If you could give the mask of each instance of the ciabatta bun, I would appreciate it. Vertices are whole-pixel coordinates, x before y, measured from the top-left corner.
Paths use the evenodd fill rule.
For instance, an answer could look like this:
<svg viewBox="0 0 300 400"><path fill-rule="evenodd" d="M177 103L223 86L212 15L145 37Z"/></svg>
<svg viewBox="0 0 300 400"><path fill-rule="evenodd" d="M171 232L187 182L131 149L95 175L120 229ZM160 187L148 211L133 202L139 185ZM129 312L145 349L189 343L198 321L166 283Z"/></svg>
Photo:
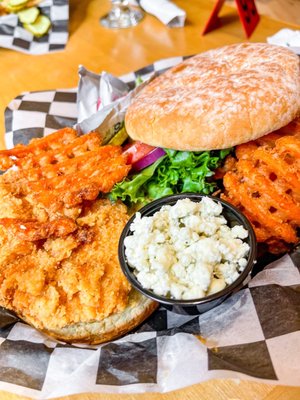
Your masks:
<svg viewBox="0 0 300 400"><path fill-rule="evenodd" d="M97 344L106 342L117 338L127 333L139 325L148 317L153 313L159 304L145 297L134 289L132 289L129 295L127 307L122 312L116 313L102 320L70 324L61 328L53 329L39 329L57 340L69 343L73 343L77 342L91 344ZM21 317L24 321L34 326L35 324L28 315Z"/></svg>
<svg viewBox="0 0 300 400"><path fill-rule="evenodd" d="M287 48L261 43L243 43L231 45L205 52L188 59L159 76L143 89L138 97L134 99L127 112L125 120L126 129L130 137L151 145L180 150L196 151L228 148L260 137L284 126L300 114L300 70L299 57Z"/></svg>

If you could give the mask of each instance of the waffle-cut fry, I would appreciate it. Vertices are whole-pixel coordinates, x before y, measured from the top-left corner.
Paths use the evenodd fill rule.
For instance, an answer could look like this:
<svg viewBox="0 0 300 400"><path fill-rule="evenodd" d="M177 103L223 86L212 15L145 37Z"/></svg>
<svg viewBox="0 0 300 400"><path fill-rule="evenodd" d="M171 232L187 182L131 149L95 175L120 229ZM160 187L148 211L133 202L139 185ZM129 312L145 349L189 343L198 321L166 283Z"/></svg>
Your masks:
<svg viewBox="0 0 300 400"><path fill-rule="evenodd" d="M61 149L62 147L71 143L78 135L77 131L71 128L64 128L50 135L43 138L37 139L32 140L29 145L16 145L13 149L9 150L4 150L0 151L0 170L4 171L13 166L13 165L17 165L16 160L23 159L27 157L31 154L41 158L41 154L45 151Z"/></svg>
<svg viewBox="0 0 300 400"><path fill-rule="evenodd" d="M97 133L91 133L78 137L77 132L70 128L65 128L44 138L31 141L28 146L20 145L13 149L0 152L0 165L4 168L15 166L0 177L0 185L5 193L10 192L10 204L20 202L20 207L25 204L31 208L31 217L28 219L28 211L25 218L32 221L27 232L19 232L19 219L15 218L15 227L12 220L4 220L3 225L16 232L19 237L24 236L24 240L30 240L35 237L31 231L36 231L36 237L49 236L55 236L58 231L55 227L55 221L64 221L64 218L75 220L80 214L85 202L95 200L100 193L108 193L116 183L122 180L128 173L131 167L127 165L120 146L102 146L102 136ZM11 218L12 213L1 216ZM41 225L50 221L52 225ZM12 214L20 215L16 212Z"/></svg>
<svg viewBox="0 0 300 400"><path fill-rule="evenodd" d="M230 198L228 197L224 194L222 194L222 198L235 206L240 209L243 213L252 223L255 229L256 238L258 242L266 242L268 238L269 238L271 234L270 231L264 226L263 228L261 225L257 220L256 216L253 214L248 210L246 210L236 198Z"/></svg>
<svg viewBox="0 0 300 400"><path fill-rule="evenodd" d="M258 242L266 243L270 252L279 253L287 249L290 245L298 242L297 228L300 224L300 119L290 124L290 129L286 127L254 141L236 147L236 161L229 160L227 171L224 176L223 180L225 191L222 195L223 198L239 208L250 220L254 228Z"/></svg>
<svg viewBox="0 0 300 400"><path fill-rule="evenodd" d="M257 145L254 141L245 144L242 144L236 147L236 156L240 159L251 159L252 155L256 150L258 146Z"/></svg>
<svg viewBox="0 0 300 400"><path fill-rule="evenodd" d="M252 162L249 160L240 160L240 167L244 174L244 183L251 192L255 194L257 199L258 196L276 210L277 212L272 214L275 218L278 217L278 222L289 219L291 213L296 223L300 225L300 207L291 196L286 194L282 186L276 185L257 168L254 168ZM258 188L263 188L263 190L257 191Z"/></svg>
<svg viewBox="0 0 300 400"><path fill-rule="evenodd" d="M299 165L289 165L282 156L276 150L272 151L269 151L260 146L253 154L254 162L256 159L259 163L263 163L269 167L270 172L277 176L281 176L284 174L288 185L286 185L300 193L300 172Z"/></svg>
<svg viewBox="0 0 300 400"><path fill-rule="evenodd" d="M260 201L260 197L252 197L253 190L248 186L246 182L241 182L234 173L227 173L224 178L224 187L232 187L232 194L238 198L239 202L243 205L245 209L250 211L250 213L256 216L256 220L262 227L265 223L269 230L273 230L276 236L281 237L284 241L293 243L297 241L295 230L288 224L274 214L269 211L270 205L264 201Z"/></svg>
<svg viewBox="0 0 300 400"><path fill-rule="evenodd" d="M58 168L57 164L69 160L71 160L81 155L87 154L88 151L98 150L102 143L101 137L96 133L90 133L76 138L70 143L59 148L42 150L36 153L32 153L23 158L19 159L13 161L15 166L28 172L32 169L38 172L40 177L50 174Z"/></svg>
<svg viewBox="0 0 300 400"><path fill-rule="evenodd" d="M125 165L125 160L121 154L121 148L114 146L104 146L92 151L88 151L78 156L52 165L52 164L41 167L26 169L21 169L17 174L21 180L25 179L34 183L29 183L29 187L33 190L37 190L41 188L45 190L50 190L58 187L65 186L65 181L69 175L76 176L84 176L88 175L91 179L92 174L96 175L100 173L101 167L107 168L107 164L113 163L116 159L119 165Z"/></svg>
<svg viewBox="0 0 300 400"><path fill-rule="evenodd" d="M75 159L67 161L68 166L65 164L59 168L57 176L49 179L45 178L32 182L28 182L27 188L32 203L37 202L43 205L52 212L58 212L62 207L74 207L86 200L93 200L98 196L99 192L106 193L110 192L115 183L120 181L126 176L130 169L130 166L126 165L123 156L120 154L121 150L112 146L105 146L97 151L83 156L78 156L78 163L74 162Z"/></svg>
<svg viewBox="0 0 300 400"><path fill-rule="evenodd" d="M30 153L22 158L10 161L18 168L18 177L30 181L35 181L40 180L43 178L51 178L65 173L64 170L68 169L70 174L72 164L74 170L85 165L87 160L93 159L93 156L97 153L91 153L94 151L99 151L102 141L102 140L97 133L90 133L77 138L70 144L54 150L50 149L37 152L36 154ZM82 159L78 158L82 155Z"/></svg>
<svg viewBox="0 0 300 400"><path fill-rule="evenodd" d="M299 159L300 157L300 138L287 136L284 136L277 140L276 144L276 148L279 153L287 153L289 154L291 158L289 160L290 163L293 163L293 158L295 159Z"/></svg>
<svg viewBox="0 0 300 400"><path fill-rule="evenodd" d="M274 132L273 132L260 138L253 142L256 146L256 147L261 146L266 146L270 148L274 148L275 146L276 141L281 137L281 134L276 131Z"/></svg>

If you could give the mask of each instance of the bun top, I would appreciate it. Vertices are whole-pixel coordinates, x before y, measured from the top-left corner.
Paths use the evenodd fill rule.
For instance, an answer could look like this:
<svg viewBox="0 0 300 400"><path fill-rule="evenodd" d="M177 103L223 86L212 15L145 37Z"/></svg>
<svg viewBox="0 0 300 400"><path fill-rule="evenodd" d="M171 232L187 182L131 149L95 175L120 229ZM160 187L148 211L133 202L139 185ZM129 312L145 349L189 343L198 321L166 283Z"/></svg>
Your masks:
<svg viewBox="0 0 300 400"><path fill-rule="evenodd" d="M262 43L241 43L227 46L202 53L190 58L159 76L146 86L133 101L127 111L125 119L126 130L131 138L156 146L180 150L200 151L226 148L256 139L287 124L300 114L300 65L298 56L286 48Z"/></svg>

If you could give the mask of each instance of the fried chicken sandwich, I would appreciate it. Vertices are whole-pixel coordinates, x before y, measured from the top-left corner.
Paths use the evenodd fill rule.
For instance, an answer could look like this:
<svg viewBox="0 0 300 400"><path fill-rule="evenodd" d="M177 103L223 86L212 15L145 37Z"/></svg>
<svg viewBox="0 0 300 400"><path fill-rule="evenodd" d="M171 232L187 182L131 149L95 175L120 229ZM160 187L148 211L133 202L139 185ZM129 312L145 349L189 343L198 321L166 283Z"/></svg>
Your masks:
<svg viewBox="0 0 300 400"><path fill-rule="evenodd" d="M274 253L281 253L299 241L297 229L300 224L300 75L299 58L288 49L261 43L243 43L223 47L197 55L172 68L149 83L132 102L125 117L125 126L131 141L123 145L102 145L101 135L94 133L78 136L76 131L66 128L45 138L35 140L27 146L20 145L13 149L0 152L0 169L5 172L0 178L0 305L14 311L27 322L56 338L70 342L79 341L98 343L115 338L135 327L154 311L158 305L132 290L119 266L117 252L119 237L129 217L125 205L138 207L156 198L175 193L190 192L209 194L217 191L225 199L239 208L251 221L258 240Z"/></svg>

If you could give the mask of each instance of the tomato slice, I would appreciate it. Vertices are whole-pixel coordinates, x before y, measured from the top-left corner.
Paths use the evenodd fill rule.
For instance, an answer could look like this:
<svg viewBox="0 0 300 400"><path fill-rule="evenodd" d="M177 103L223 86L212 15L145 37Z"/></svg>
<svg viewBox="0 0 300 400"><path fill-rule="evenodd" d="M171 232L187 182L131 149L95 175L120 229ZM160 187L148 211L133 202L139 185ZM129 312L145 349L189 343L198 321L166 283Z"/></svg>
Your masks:
<svg viewBox="0 0 300 400"><path fill-rule="evenodd" d="M135 163L144 157L153 150L155 149L155 147L141 142L140 141L136 141L129 145L131 146L126 148L123 154L127 156L127 164L133 164Z"/></svg>

